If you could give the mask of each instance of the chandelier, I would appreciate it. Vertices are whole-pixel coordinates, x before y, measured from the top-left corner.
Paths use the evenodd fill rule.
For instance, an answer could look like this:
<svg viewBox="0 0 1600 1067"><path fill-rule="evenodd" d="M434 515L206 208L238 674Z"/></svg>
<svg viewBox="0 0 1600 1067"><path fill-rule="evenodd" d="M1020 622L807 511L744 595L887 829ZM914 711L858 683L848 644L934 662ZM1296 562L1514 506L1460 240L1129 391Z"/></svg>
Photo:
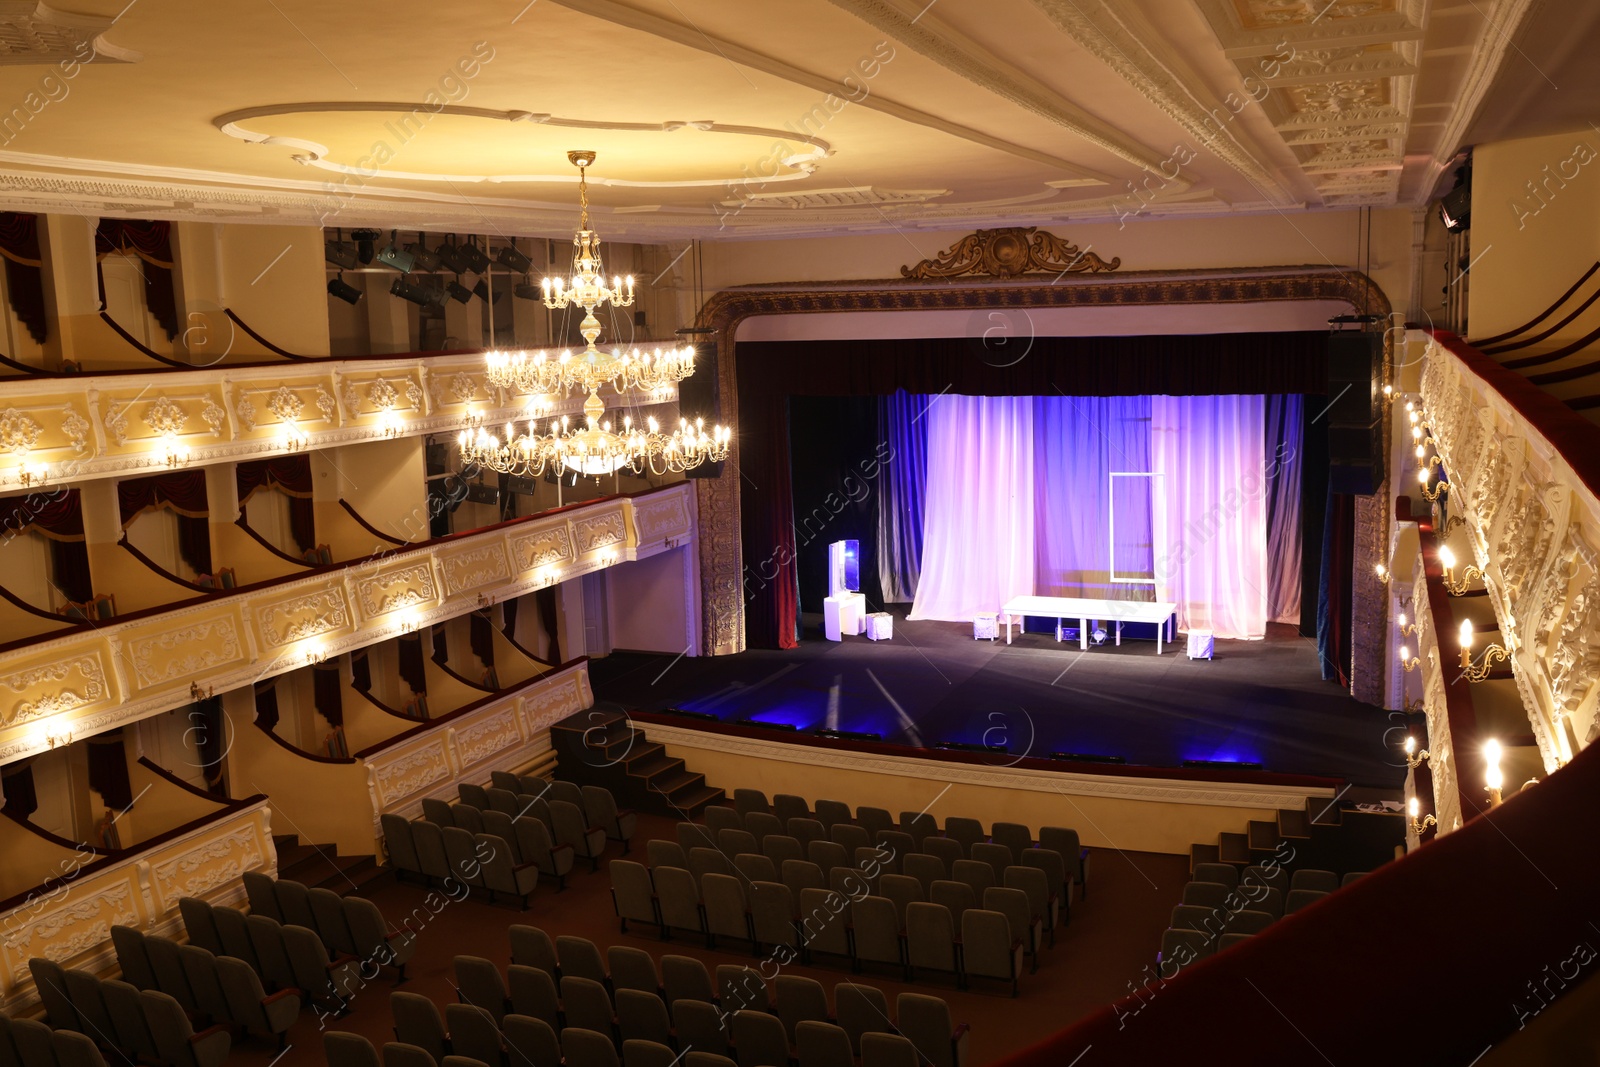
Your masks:
<svg viewBox="0 0 1600 1067"><path fill-rule="evenodd" d="M584 406L585 427L572 429L566 416L550 422L549 432L540 435L531 419L526 432L518 435L508 422L504 440L485 430L460 432L458 444L463 461L480 465L502 474L535 477L550 469L558 474L569 471L596 477L628 467L636 473L680 473L706 462L721 462L728 457L732 430L719 426L706 432L702 419L693 424L681 419L679 429L670 434L661 432L655 418L648 419L646 430L634 427L631 417L624 417L621 434L613 431L609 420L603 421L604 403L592 391Z"/></svg>

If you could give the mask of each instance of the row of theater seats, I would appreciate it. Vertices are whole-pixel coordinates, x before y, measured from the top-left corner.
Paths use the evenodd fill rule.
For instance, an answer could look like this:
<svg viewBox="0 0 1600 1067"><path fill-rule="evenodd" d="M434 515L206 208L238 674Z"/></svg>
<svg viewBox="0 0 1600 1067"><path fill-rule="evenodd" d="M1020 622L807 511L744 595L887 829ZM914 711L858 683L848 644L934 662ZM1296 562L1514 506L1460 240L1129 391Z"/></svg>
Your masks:
<svg viewBox="0 0 1600 1067"><path fill-rule="evenodd" d="M299 1006L310 1003L341 1012L349 992L358 983L358 960L347 956L331 957L313 929L282 924L267 916L242 914L231 908L216 908L218 918L228 911L242 917L249 950L248 959L229 953L219 956L197 945L185 945L126 926L111 926L110 934L123 980L142 990L155 989L176 999L185 1011L197 1017L215 1017L214 980L197 963L200 954L213 961L228 960L221 968L237 975L241 965L255 976L258 986L269 992L295 991ZM238 942L237 924L222 923L218 929L229 928L232 942Z"/></svg>
<svg viewBox="0 0 1600 1067"><path fill-rule="evenodd" d="M1237 866L1224 863L1200 863L1195 866L1181 903L1175 906L1157 958L1158 968L1164 977L1170 977L1188 963L1230 947L1245 938L1261 932L1283 916L1294 913L1362 877L1367 872L1351 872L1342 876L1326 870L1302 869L1291 873L1278 866L1248 866L1241 872Z"/></svg>
<svg viewBox="0 0 1600 1067"><path fill-rule="evenodd" d="M636 824L636 814L630 809L619 808L609 788L597 785L579 785L559 779L548 780L529 776L519 777L503 771L493 771L491 775L491 786L487 788L470 784L459 784L458 791L461 801L483 810L496 807L510 814L527 814L521 805L514 813L506 808L506 793L512 793L522 805L529 796L546 803L559 801L571 804L583 813L587 827L602 829L606 838L623 844L625 853L630 850ZM540 814L549 826L552 819Z"/></svg>
<svg viewBox="0 0 1600 1067"><path fill-rule="evenodd" d="M204 950L167 941L173 950L164 963L176 969L176 980L169 976L169 983L187 990L191 979L207 982L208 997L204 1008L187 1008L178 998L154 986L139 988L129 975L127 981L104 980L84 970L69 970L43 958L29 959L30 971L45 1009L48 1026L28 1020L8 1020L10 1037L0 1039L0 1062L9 1062L6 1043L11 1042L25 1067L49 1067L53 1057L64 1067L93 1067L100 1062L160 1063L174 1067L218 1067L227 1056L235 1028L281 1036L300 1007L297 996L268 997L248 967L228 968ZM47 1035L76 1035L84 1040L42 1041L36 1027ZM210 1024L197 1034L190 1020L199 1018Z"/></svg>
<svg viewBox="0 0 1600 1067"><path fill-rule="evenodd" d="M387 922L376 905L366 898L340 895L324 887L309 887L291 879L274 879L258 871L248 871L242 876L252 916L263 916L275 922L313 930L330 955L355 958L376 967L394 966L398 981L405 980L405 968L416 947L416 934L407 921L396 929ZM190 943L202 946L219 955L230 955L250 963L260 973L263 969L248 937L242 938L238 909L214 906L197 898L182 898L178 903Z"/></svg>
<svg viewBox="0 0 1600 1067"><path fill-rule="evenodd" d="M865 1033L895 1033L883 992L874 986L845 982L835 985L835 1011L830 1015L823 985L805 977L779 975L770 994L767 981L755 967L730 964L717 966L715 987L707 967L696 958L669 954L661 958L659 972L650 954L630 946L610 945L603 960L598 947L588 939L565 934L552 939L540 928L517 924L510 929L512 964L508 969L509 989L500 982L499 972L491 962L470 957L456 958L457 989L462 1002L491 1008L508 996L508 1010L527 1010L555 1026L550 1003L554 982L579 977L613 992L620 1010L622 993L633 992L653 995L663 1002L672 1018L677 1044L720 1050L729 1039L729 1018L737 1011L750 1010L777 1015L792 1043L801 1020L836 1023L849 1034L853 1050L859 1052ZM900 995L898 1031L913 1040L927 1062L939 1067L961 1067L965 1054L968 1026L952 1026L948 1006L938 997L907 993Z"/></svg>
<svg viewBox="0 0 1600 1067"><path fill-rule="evenodd" d="M764 794L757 790L735 789L733 807L709 805L704 812L706 826L719 844L724 830L749 834L759 844L769 835L791 836L806 848L812 840L830 840L844 846L848 853L861 846L888 843L899 853L916 852L939 856L949 865L962 858L987 862L998 869L1003 864L996 857L1009 856L1008 863L1015 863L1027 850L1038 848L1059 853L1068 876L1081 895L1086 895L1089 856L1076 830L1060 827L1041 827L1037 840L1025 824L996 821L987 833L977 818L947 816L942 832L932 814L902 810L897 823L886 809L862 806L852 814L849 806L840 801L818 800L813 813L803 798L786 794L777 794L769 808ZM1007 853L1000 853L995 846L1003 846ZM761 849L741 848L737 851L757 851Z"/></svg>

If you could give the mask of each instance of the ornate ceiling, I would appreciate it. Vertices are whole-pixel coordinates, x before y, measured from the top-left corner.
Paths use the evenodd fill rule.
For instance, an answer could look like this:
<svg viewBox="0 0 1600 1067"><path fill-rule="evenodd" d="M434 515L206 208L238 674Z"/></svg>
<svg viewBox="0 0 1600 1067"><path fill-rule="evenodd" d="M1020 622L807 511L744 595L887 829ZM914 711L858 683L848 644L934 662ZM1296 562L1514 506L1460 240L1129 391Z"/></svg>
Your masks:
<svg viewBox="0 0 1600 1067"><path fill-rule="evenodd" d="M396 0L379 8L294 0L255 5L198 5L177 0L74 0L72 10L0 0L0 197L11 207L110 214L552 234L570 229L576 177L564 159L569 147L600 152L590 177L601 228L612 238L767 236L1401 205L1426 203L1507 63L1534 62L1515 43L1558 16L1529 0L544 0L449 5Z"/></svg>

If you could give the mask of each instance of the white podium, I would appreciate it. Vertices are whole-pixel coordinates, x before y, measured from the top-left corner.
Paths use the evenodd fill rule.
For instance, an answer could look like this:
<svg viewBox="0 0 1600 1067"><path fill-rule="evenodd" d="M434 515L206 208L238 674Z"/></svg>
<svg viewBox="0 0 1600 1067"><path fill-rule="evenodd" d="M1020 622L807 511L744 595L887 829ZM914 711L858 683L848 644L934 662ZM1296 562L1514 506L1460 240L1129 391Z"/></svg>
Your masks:
<svg viewBox="0 0 1600 1067"><path fill-rule="evenodd" d="M844 634L858 635L866 631L867 604L864 595L858 592L842 592L825 598L824 603L824 617L825 635L829 640L840 641Z"/></svg>
<svg viewBox="0 0 1600 1067"><path fill-rule="evenodd" d="M1212 660L1214 653L1214 632L1209 630L1192 630L1187 632L1187 653L1189 660L1200 659Z"/></svg>
<svg viewBox="0 0 1600 1067"><path fill-rule="evenodd" d="M893 636L893 616L887 612L872 612L865 617L866 635L870 641L891 640Z"/></svg>

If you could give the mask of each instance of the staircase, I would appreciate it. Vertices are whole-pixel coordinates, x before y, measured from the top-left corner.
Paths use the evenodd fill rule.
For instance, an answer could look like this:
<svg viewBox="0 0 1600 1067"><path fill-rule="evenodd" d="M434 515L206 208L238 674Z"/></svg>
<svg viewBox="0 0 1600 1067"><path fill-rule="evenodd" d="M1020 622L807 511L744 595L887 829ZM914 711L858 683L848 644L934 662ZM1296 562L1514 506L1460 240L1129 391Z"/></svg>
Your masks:
<svg viewBox="0 0 1600 1067"><path fill-rule="evenodd" d="M301 882L309 887L325 887L341 895L359 894L366 885L386 873L372 855L349 857L337 855L333 845L302 844L297 835L273 835L278 861L277 878Z"/></svg>
<svg viewBox="0 0 1600 1067"><path fill-rule="evenodd" d="M724 790L707 785L704 775L689 770L682 759L669 756L664 746L650 741L625 713L594 707L552 725L551 742L557 756L557 776L564 780L608 787L623 806L680 820L697 818L706 806L726 802Z"/></svg>
<svg viewBox="0 0 1600 1067"><path fill-rule="evenodd" d="M1326 798L1307 798L1303 808L1277 810L1275 820L1250 820L1245 832L1221 832L1214 844L1195 843L1191 847L1191 869L1201 862L1221 862L1243 867L1271 862L1288 870L1317 869L1344 873L1372 870L1394 858L1396 846L1404 845L1406 821L1400 813L1375 813L1343 808Z"/></svg>

